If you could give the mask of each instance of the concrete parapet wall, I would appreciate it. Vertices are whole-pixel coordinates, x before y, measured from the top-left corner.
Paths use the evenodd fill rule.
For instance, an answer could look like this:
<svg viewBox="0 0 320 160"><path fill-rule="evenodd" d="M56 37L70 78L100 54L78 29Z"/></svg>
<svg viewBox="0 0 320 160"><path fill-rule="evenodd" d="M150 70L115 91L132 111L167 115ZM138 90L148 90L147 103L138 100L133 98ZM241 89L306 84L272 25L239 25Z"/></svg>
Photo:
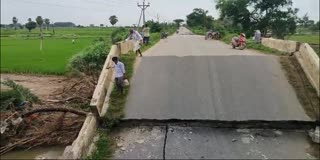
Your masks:
<svg viewBox="0 0 320 160"><path fill-rule="evenodd" d="M319 87L320 89L319 82L319 73L320 75L319 68L319 58L317 54L315 52L307 43L303 43L300 47L298 52L295 53L295 56L299 62L304 71L308 78L310 82L317 91L318 95L320 95Z"/></svg>
<svg viewBox="0 0 320 160"><path fill-rule="evenodd" d="M294 54L304 71L313 87L317 90L318 95L320 96L319 85L319 57L311 47L306 43L300 44L299 42L269 38L263 38L262 40L262 44L268 47L281 51L290 53L294 53Z"/></svg>
<svg viewBox="0 0 320 160"><path fill-rule="evenodd" d="M91 113L90 112L87 116L85 121L76 139L72 144L71 146L67 146L63 154L62 159L80 159L87 155L87 154L89 151L89 147L93 141L97 127L97 121L95 116Z"/></svg>
<svg viewBox="0 0 320 160"><path fill-rule="evenodd" d="M296 52L298 43L294 41L284 40L282 40L270 38L263 38L262 40L262 44L266 46L271 48L276 49L283 52L293 53Z"/></svg>
<svg viewBox="0 0 320 160"><path fill-rule="evenodd" d="M110 95L112 91L114 84L114 72L112 68L108 69L106 68L112 65L112 57L116 56L120 56L121 54L125 54L134 49L132 41L127 41L125 42L120 42L116 45L112 45L112 46L107 57L99 78L98 83L93 94L90 105L93 110L95 114L91 113L88 114L84 123L78 135L77 139L73 142L71 146L67 146L65 149L62 157L59 158L64 159L81 159L85 157L89 154L93 152L94 148L94 142L94 138L96 135L96 131L98 126L98 122L97 118L102 117L106 114L109 104Z"/></svg>
<svg viewBox="0 0 320 160"><path fill-rule="evenodd" d="M121 42L120 42L117 44L119 49L120 49L121 54L126 54L131 51L133 50L134 46L132 41L130 39L129 41Z"/></svg>

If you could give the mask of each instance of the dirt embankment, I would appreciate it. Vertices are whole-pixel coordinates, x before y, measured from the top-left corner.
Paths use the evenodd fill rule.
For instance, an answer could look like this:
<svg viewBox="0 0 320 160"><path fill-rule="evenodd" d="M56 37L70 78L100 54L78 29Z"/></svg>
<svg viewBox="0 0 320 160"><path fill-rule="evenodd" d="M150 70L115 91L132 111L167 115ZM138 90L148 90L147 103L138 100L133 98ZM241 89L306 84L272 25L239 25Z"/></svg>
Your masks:
<svg viewBox="0 0 320 160"><path fill-rule="evenodd" d="M16 110L1 111L1 120L2 122L7 119L8 123L10 116L15 117L15 113L22 115L27 112L36 111L44 109L44 112L36 112L24 117L22 116L23 122L17 126L8 127L4 134L1 134L1 143L0 154L3 154L15 148L30 148L42 145L67 145L73 142L81 128L82 125L85 118L84 114L76 114L69 112L47 112L46 109L51 108L58 108L76 110L82 113L85 113L82 111L88 111L88 105L91 99L92 94L94 90L95 83L86 78L70 78L62 76L43 76L33 75L1 74L1 80L9 79L20 85L28 89L40 99L40 103L32 104L31 108L15 111ZM10 88L1 85L1 90L6 90Z"/></svg>

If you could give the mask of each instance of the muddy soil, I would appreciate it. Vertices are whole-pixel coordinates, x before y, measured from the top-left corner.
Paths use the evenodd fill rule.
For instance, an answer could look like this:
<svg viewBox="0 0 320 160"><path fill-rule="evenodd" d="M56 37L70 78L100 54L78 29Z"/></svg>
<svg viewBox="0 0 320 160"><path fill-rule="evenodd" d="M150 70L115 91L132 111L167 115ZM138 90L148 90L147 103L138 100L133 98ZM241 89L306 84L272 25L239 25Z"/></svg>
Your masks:
<svg viewBox="0 0 320 160"><path fill-rule="evenodd" d="M51 76L31 75L25 74L21 75L17 74L1 74L1 79L8 79L12 80L26 88L30 89L31 92L37 96L42 100L47 99L56 91L63 88L63 87L67 85L68 81L66 80L70 79L63 76ZM1 84L1 89L6 89L8 88L2 85Z"/></svg>

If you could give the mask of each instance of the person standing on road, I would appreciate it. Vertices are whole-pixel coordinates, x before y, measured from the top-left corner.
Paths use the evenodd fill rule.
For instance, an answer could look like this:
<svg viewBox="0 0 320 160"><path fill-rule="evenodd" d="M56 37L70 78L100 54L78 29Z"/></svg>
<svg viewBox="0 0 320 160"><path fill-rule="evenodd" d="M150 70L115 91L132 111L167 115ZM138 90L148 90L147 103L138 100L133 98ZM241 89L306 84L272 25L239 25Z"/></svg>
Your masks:
<svg viewBox="0 0 320 160"><path fill-rule="evenodd" d="M139 32L133 29L130 29L130 34L128 38L125 40L133 40L134 46L134 51L136 54L137 56L138 54L139 53L142 58L142 54L140 49L141 47L142 42L143 44L143 39Z"/></svg>
<svg viewBox="0 0 320 160"><path fill-rule="evenodd" d="M256 43L261 43L261 34L260 30L256 30L255 35L255 37L254 35Z"/></svg>
<svg viewBox="0 0 320 160"><path fill-rule="evenodd" d="M150 29L146 23L143 27L142 31L144 36L143 39L144 44L148 45L149 44L150 36Z"/></svg>
<svg viewBox="0 0 320 160"><path fill-rule="evenodd" d="M123 63L119 61L118 57L113 57L112 60L114 63L115 64L111 67L107 67L107 69L114 68L115 74L115 82L118 90L120 91L121 95L124 93L124 80L126 76L125 73L126 75L125 67Z"/></svg>

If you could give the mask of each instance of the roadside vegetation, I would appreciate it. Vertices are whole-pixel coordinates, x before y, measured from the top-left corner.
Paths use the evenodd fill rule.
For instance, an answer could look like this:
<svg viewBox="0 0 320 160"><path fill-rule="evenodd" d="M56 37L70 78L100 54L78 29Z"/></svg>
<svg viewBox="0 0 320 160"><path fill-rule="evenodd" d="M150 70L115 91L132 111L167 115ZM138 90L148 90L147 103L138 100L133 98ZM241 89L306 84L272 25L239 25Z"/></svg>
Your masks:
<svg viewBox="0 0 320 160"><path fill-rule="evenodd" d="M291 0L280 0L269 3L264 3L264 1L248 0L243 1L225 0L216 0L216 9L220 11L220 16L216 19L210 15L208 15L208 11L196 7L191 14L187 15L186 23L189 29L194 33L198 35L204 35L209 31L219 32L223 41L229 44L231 40L232 36L239 36L240 33L245 33L247 37L247 48L256 49L265 53L272 53L278 55L282 55L284 54L255 43L251 39L254 34L255 30L259 29L263 36L271 36L278 39L286 39L298 41L304 43L309 43L319 56L319 21L310 20L307 14L302 17L298 17L297 14L300 11L296 8L293 8Z"/></svg>
<svg viewBox="0 0 320 160"><path fill-rule="evenodd" d="M29 89L25 88L21 85L15 83L14 81L10 80L6 80L1 82L1 85L7 86L8 88L7 90L1 91L0 98L0 111L14 110L15 108L15 106L19 106L21 104L25 101L27 101L31 103L34 103L39 102L39 98L32 93L31 92Z"/></svg>
<svg viewBox="0 0 320 160"><path fill-rule="evenodd" d="M314 50L318 55L319 57L320 55L320 45L319 32L317 33L310 35L312 34L307 34L293 35L286 38L289 40L297 41L303 43L308 43Z"/></svg>

